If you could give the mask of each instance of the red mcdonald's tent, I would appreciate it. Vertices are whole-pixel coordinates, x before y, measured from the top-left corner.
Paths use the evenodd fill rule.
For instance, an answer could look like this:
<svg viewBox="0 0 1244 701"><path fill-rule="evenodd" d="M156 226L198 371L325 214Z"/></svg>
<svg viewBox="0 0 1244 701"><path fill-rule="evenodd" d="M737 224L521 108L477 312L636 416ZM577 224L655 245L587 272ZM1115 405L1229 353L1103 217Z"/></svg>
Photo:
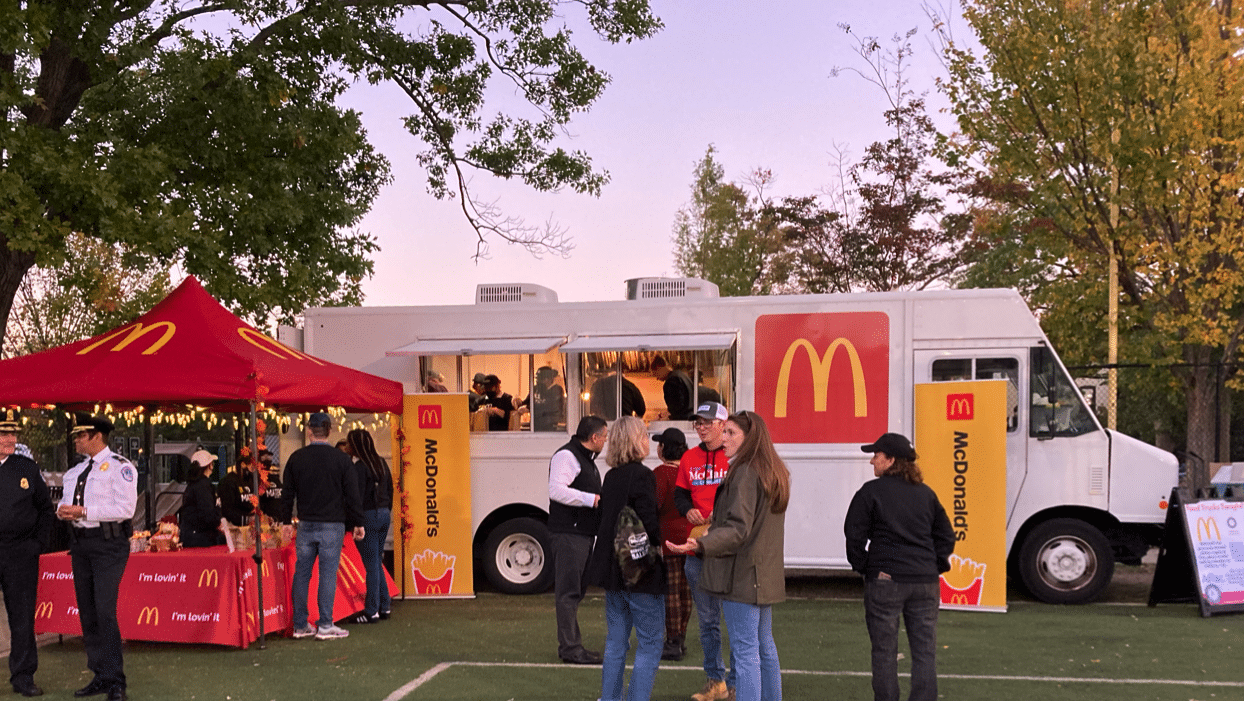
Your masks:
<svg viewBox="0 0 1244 701"><path fill-rule="evenodd" d="M268 408L294 412L319 410L334 405L356 412L401 412L403 391L400 383L324 361L287 347L237 318L206 292L195 277L188 277L175 291L137 320L98 336L34 354L0 361L0 405L58 404L69 407L83 407L110 402L114 407L195 405L223 412L248 412L252 401L263 402Z"/></svg>

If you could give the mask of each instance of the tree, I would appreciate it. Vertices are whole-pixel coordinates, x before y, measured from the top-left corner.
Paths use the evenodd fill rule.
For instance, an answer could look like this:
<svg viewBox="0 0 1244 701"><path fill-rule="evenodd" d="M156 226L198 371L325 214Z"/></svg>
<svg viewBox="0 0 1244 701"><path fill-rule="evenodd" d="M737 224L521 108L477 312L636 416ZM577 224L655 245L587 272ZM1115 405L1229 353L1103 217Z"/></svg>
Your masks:
<svg viewBox="0 0 1244 701"><path fill-rule="evenodd" d="M444 2L331 0L317 3L195 0L191 2L81 3L68 0L30 0L5 6L6 30L0 33L0 322L6 325L17 288L33 264L57 266L72 233L124 248L132 258L159 265L174 263L203 279L210 292L252 319L288 319L307 304L357 303L376 242L355 228L389 175L389 164L368 142L358 114L336 103L355 80L392 81L410 98L406 127L420 143L430 191L438 197L456 197L479 236L481 254L492 235L541 251L565 247L562 231L529 227L473 197L468 186L473 172L519 180L541 191L566 187L596 195L609 176L594 169L588 156L556 145L571 117L590 108L609 80L576 48L562 13L581 8L596 35L616 44L650 36L661 28L645 0L448 0ZM487 117L485 96L503 81L518 89L522 106Z"/></svg>
<svg viewBox="0 0 1244 701"><path fill-rule="evenodd" d="M1019 0L966 0L963 13L981 43L980 56L942 33L949 76L944 86L965 137L964 156L979 159L992 181L1006 192L1028 249L1041 249L1044 260L1064 268L1083 294L1105 301L1104 284L1112 252L1115 257L1126 317L1144 336L1133 348L1177 369L1186 401L1188 449L1206 460L1223 459L1225 413L1232 402L1219 401L1224 384L1235 376L1244 330L1244 279L1240 257L1244 247L1244 206L1237 177L1244 149L1244 75L1240 71L1242 26L1230 2L1127 0L1111 3L1060 0L1040 4ZM1195 464L1194 484L1206 481L1205 464Z"/></svg>

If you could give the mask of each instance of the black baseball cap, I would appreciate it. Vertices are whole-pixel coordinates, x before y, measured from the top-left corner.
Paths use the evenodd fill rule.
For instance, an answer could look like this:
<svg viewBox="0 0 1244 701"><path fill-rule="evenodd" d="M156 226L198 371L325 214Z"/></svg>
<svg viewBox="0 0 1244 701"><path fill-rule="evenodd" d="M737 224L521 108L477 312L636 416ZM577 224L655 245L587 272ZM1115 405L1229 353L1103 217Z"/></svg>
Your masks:
<svg viewBox="0 0 1244 701"><path fill-rule="evenodd" d="M916 459L916 454L910 442L905 436L895 433L884 433L874 443L861 446L862 451L866 453L884 453L892 458Z"/></svg>
<svg viewBox="0 0 1244 701"><path fill-rule="evenodd" d="M658 443L668 445L681 445L685 447L687 444L685 435L679 428L670 427L661 433L653 436L652 440Z"/></svg>

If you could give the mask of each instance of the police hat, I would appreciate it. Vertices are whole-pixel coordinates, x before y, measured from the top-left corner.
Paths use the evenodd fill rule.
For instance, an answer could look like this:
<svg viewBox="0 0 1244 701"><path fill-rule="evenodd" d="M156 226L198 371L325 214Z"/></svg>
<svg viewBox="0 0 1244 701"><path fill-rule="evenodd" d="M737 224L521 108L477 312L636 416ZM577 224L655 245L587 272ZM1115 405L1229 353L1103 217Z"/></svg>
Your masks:
<svg viewBox="0 0 1244 701"><path fill-rule="evenodd" d="M95 431L107 435L111 433L114 429L114 424L105 417L101 416L93 416L83 413L79 413L75 415L75 424L71 430L71 434L75 434L87 431Z"/></svg>
<svg viewBox="0 0 1244 701"><path fill-rule="evenodd" d="M0 431L5 433L16 432L20 430L20 413L17 409L11 408L5 408L0 411Z"/></svg>
<svg viewBox="0 0 1244 701"><path fill-rule="evenodd" d="M892 458L902 458L914 460L917 456L910 442L905 436L895 433L885 433L877 439L874 443L861 446L862 451L866 453L883 453Z"/></svg>

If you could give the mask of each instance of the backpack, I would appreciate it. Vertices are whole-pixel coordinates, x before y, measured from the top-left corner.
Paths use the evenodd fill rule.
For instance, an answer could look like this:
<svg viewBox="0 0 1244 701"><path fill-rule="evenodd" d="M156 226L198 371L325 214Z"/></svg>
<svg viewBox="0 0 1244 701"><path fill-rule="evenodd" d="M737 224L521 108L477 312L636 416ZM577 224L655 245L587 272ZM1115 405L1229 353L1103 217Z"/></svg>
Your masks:
<svg viewBox="0 0 1244 701"><path fill-rule="evenodd" d="M614 543L615 554L621 571L624 587L628 589L637 585L651 571L657 560L656 548L649 543L648 535L641 520L631 506L624 505L618 516L615 532Z"/></svg>

